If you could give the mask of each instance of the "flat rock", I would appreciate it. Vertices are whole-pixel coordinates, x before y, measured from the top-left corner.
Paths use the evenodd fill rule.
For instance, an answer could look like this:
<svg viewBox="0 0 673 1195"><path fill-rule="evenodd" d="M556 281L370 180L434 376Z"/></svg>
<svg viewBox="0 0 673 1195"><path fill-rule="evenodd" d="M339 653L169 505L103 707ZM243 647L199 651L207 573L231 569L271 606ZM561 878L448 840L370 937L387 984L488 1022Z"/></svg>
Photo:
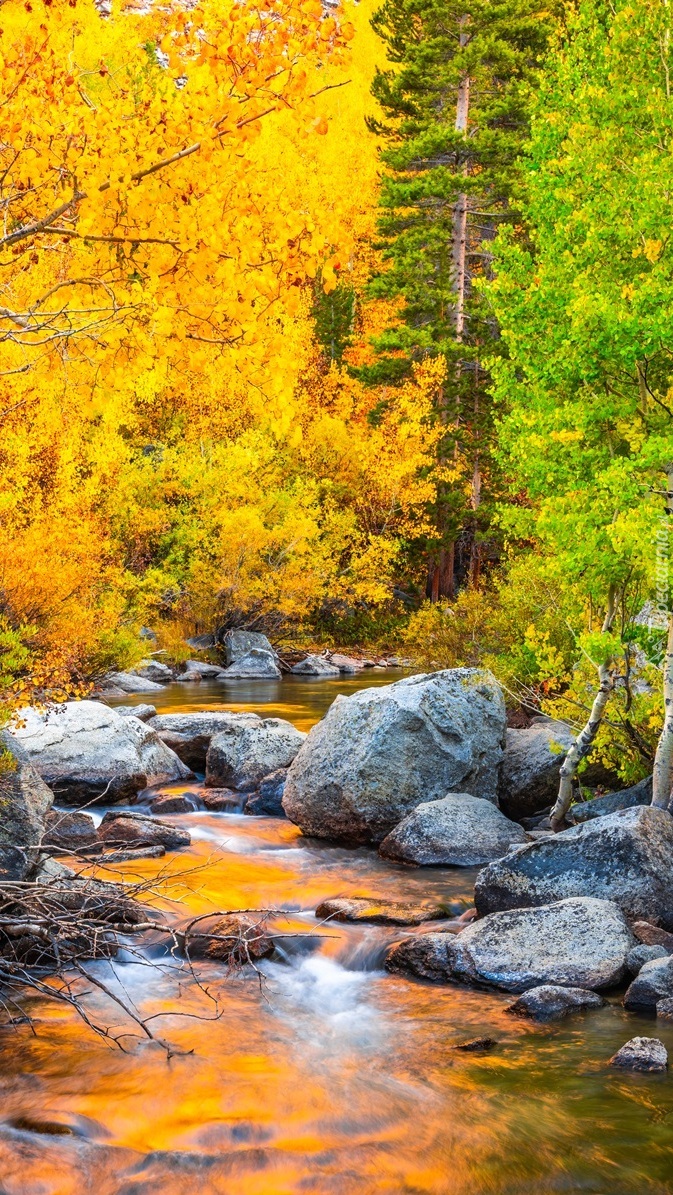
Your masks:
<svg viewBox="0 0 673 1195"><path fill-rule="evenodd" d="M626 976L626 956L635 943L628 925L618 906L606 901L586 897L565 900L546 906L496 913L469 925L457 935L429 933L408 938L391 949L386 961L386 969L443 982L448 981L520 992L547 984L593 990L613 987Z"/></svg>
<svg viewBox="0 0 673 1195"><path fill-rule="evenodd" d="M106 689L109 684L115 689L124 693L136 693L157 692L163 690L165 686L162 684L149 679L144 678L132 672L117 672L108 674L106 681Z"/></svg>
<svg viewBox="0 0 673 1195"><path fill-rule="evenodd" d="M99 839L108 848L132 846L142 847L160 845L167 849L176 849L190 845L191 837L188 832L143 814L136 813L108 811L104 816L98 831Z"/></svg>
<svg viewBox="0 0 673 1195"><path fill-rule="evenodd" d="M119 705L114 707L115 713L122 717L135 717L144 722L150 721L153 717L157 716L157 711L155 706L148 704L142 703L135 705Z"/></svg>
<svg viewBox="0 0 673 1195"><path fill-rule="evenodd" d="M635 785L620 791L604 795L585 802L578 803L572 806L568 813L568 820L576 824L596 818L605 816L624 809L651 805L652 797L652 776L648 776Z"/></svg>
<svg viewBox="0 0 673 1195"><path fill-rule="evenodd" d="M627 957L627 966L631 975L636 976L645 964L659 958L668 957L669 953L663 946L655 945L647 945L643 943L638 943L629 953Z"/></svg>
<svg viewBox="0 0 673 1195"><path fill-rule="evenodd" d="M199 772L205 772L207 752L213 735L234 727L257 726L260 720L257 715L222 711L200 712L173 714L163 714L151 719L149 724L167 746L171 748L190 769Z"/></svg>
<svg viewBox="0 0 673 1195"><path fill-rule="evenodd" d="M609 1061L609 1065L616 1068L640 1072L650 1072L661 1073L667 1071L668 1059L666 1047L659 1039L644 1037L634 1037L624 1044Z"/></svg>
<svg viewBox="0 0 673 1195"><path fill-rule="evenodd" d="M189 958L217 960L240 966L269 956L274 950L273 940L267 933L263 922L241 913L225 917L200 920L186 932L181 932L178 937L181 948Z"/></svg>
<svg viewBox="0 0 673 1195"><path fill-rule="evenodd" d="M163 857L166 853L166 848L162 843L149 846L139 846L134 848L119 850L114 849L105 852L98 861L102 864L125 862L145 859L148 858L154 859Z"/></svg>
<svg viewBox="0 0 673 1195"><path fill-rule="evenodd" d="M636 807L605 816L571 828L546 840L535 841L482 869L475 884L475 903L480 915L506 909L546 904L569 897L585 895L615 902L630 919L654 920L673 927L673 819L666 811L649 807Z"/></svg>
<svg viewBox="0 0 673 1195"><path fill-rule="evenodd" d="M380 854L385 858L417 865L476 866L500 858L507 853L512 845L525 843L528 839L522 827L506 818L493 803L464 793L449 793L443 799L420 804L389 833L379 847Z"/></svg>
<svg viewBox="0 0 673 1195"><path fill-rule="evenodd" d="M253 791L270 774L291 764L307 736L295 728L290 722L277 718L259 718L254 715L246 715L247 721L232 722L211 739L206 760L206 787L223 788L233 788L240 791Z"/></svg>
<svg viewBox="0 0 673 1195"><path fill-rule="evenodd" d="M645 962L625 993L623 1003L625 1008L631 1011L639 1011L654 1012L659 1001L668 997L673 997L673 957L668 956Z"/></svg>
<svg viewBox="0 0 673 1195"><path fill-rule="evenodd" d="M307 655L304 659L291 668L292 675L302 675L333 678L340 676L340 669L324 657L315 655Z"/></svg>
<svg viewBox="0 0 673 1195"><path fill-rule="evenodd" d="M380 843L406 815L422 803L444 798L447 792L463 791L496 803L498 774L505 731L505 711L502 693L491 674L477 669L456 669L405 678L392 684L363 690L349 696L338 695L321 722L314 726L289 769L283 802L287 815L306 835L355 843Z"/></svg>
<svg viewBox="0 0 673 1195"><path fill-rule="evenodd" d="M0 730L0 878L19 882L27 878L40 861L40 846L53 802L53 793L30 761L30 754L7 732Z"/></svg>
<svg viewBox="0 0 673 1195"><path fill-rule="evenodd" d="M281 679L281 672L274 653L257 648L253 648L243 657L227 667L222 674L222 679Z"/></svg>
<svg viewBox="0 0 673 1195"><path fill-rule="evenodd" d="M239 662L247 656L252 650L260 650L275 655L272 645L266 636L260 633L242 630L231 630L226 633L223 644L226 664L231 665Z"/></svg>
<svg viewBox="0 0 673 1195"><path fill-rule="evenodd" d="M538 1021L548 1021L561 1019L576 1012L603 1007L605 1000L595 992L581 988L552 985L541 985L525 992L506 1010L515 1015L526 1017Z"/></svg>
<svg viewBox="0 0 673 1195"><path fill-rule="evenodd" d="M268 775L260 782L258 790L249 797L245 805L244 812L249 815L256 816L268 816L285 818L285 813L282 803L287 773L287 768L280 768Z"/></svg>
<svg viewBox="0 0 673 1195"><path fill-rule="evenodd" d="M554 802L558 791L560 766L574 740L571 730L563 723L546 719L535 722L527 729L508 729L502 765L499 798L500 807L508 817L515 819L531 816L537 811Z"/></svg>
<svg viewBox="0 0 673 1195"><path fill-rule="evenodd" d="M133 717L123 717L97 701L67 702L43 712L32 709L23 710L20 715L23 725L15 730L12 736L60 801L70 805L86 804L92 801L132 801L138 792L150 785L157 785L188 779L192 773L161 740L150 726Z"/></svg>
<svg viewBox="0 0 673 1195"><path fill-rule="evenodd" d="M94 846L97 842L97 831L93 818L87 813L52 809L48 816L43 841L43 845L67 852L78 852Z"/></svg>
<svg viewBox="0 0 673 1195"><path fill-rule="evenodd" d="M332 920L340 922L406 926L421 924L428 921L444 919L452 914L445 905L415 904L390 901L383 899L364 897L336 897L324 901L316 908L316 918L323 920Z"/></svg>

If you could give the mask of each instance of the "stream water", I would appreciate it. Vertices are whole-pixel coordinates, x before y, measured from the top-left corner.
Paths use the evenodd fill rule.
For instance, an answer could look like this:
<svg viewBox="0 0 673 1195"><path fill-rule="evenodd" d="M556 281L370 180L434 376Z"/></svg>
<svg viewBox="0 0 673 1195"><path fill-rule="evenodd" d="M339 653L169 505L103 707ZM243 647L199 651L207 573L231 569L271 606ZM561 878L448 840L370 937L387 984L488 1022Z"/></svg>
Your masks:
<svg viewBox="0 0 673 1195"><path fill-rule="evenodd" d="M0 1029L0 1195L402 1195L542 1195L579 1192L600 1195L673 1192L673 1081L667 1077L617 1073L605 1065L616 1049L635 1033L660 1036L673 1053L673 1029L625 1014L616 995L603 1010L543 1028L510 1016L508 996L396 979L380 969L385 946L406 930L332 924L316 932L315 908L321 899L339 894L364 894L399 899L471 899L474 871L411 869L384 863L373 851L340 849L304 839L288 821L196 812L171 819L192 832L192 847L157 861L120 865L114 871L128 879L163 877L158 901L177 915L216 909L274 908L274 927L292 936L283 940L284 959L230 976L215 962L199 968L201 987L179 965L128 954L90 969L152 1020L153 1029L185 1053L168 1059L158 1045L124 1037L126 1052L91 1033L70 1010L34 999L29 1006L36 1025ZM395 679L388 673L350 680L219 685L171 686L154 701L160 711L210 708L251 709L289 718L305 730L320 717L336 693ZM134 1030L97 994L86 1005L99 1023ZM455 1047L481 1035L498 1043L489 1053L462 1052Z"/></svg>

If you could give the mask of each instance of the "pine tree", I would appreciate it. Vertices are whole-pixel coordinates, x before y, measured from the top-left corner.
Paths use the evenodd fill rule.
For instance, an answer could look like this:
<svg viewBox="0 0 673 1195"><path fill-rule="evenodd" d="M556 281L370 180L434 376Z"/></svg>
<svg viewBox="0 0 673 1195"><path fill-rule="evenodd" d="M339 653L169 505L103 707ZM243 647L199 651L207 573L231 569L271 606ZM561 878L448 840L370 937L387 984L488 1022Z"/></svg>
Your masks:
<svg viewBox="0 0 673 1195"><path fill-rule="evenodd" d="M435 471L434 536L426 545L428 564L427 597L452 597L456 584L477 582L496 483L489 448L493 418L483 360L497 351L497 326L476 281L490 271L489 245L503 221L517 222L516 199L519 154L528 133L528 106L554 21L549 8L542 12L534 0L387 0L372 19L375 28L386 44L393 69L377 73L372 89L388 121L370 120L371 129L385 138L380 227L384 269L371 283L374 296L401 299L400 321L376 340L377 361L362 374L372 383L397 382L423 357L444 354L449 369L435 416L445 428Z"/></svg>

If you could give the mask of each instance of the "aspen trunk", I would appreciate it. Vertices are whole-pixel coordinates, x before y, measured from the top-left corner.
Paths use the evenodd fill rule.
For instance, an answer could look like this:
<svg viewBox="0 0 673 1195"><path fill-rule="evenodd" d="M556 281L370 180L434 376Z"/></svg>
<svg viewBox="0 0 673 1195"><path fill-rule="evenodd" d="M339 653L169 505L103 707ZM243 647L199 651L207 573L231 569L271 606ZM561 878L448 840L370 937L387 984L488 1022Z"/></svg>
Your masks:
<svg viewBox="0 0 673 1195"><path fill-rule="evenodd" d="M561 828L572 801L573 791L573 783L580 762L589 753L601 724L606 707L614 687L614 678L612 662L600 664L598 671L599 686L593 702L589 718L567 753L560 770L560 779L558 796L550 815L552 829L557 830ZM603 633L608 633L612 627L615 615L615 591L611 586L608 601L608 606L602 628Z"/></svg>
<svg viewBox="0 0 673 1195"><path fill-rule="evenodd" d="M653 806L673 812L672 790L673 786L673 612L669 611L667 645L663 675L664 722L656 750L653 771ZM664 576L660 575L659 561L657 561L657 596L659 609L670 606L670 596L668 590L668 556L667 551L664 560ZM673 512L673 465L669 465L666 471L667 484L666 495L666 514L668 520Z"/></svg>

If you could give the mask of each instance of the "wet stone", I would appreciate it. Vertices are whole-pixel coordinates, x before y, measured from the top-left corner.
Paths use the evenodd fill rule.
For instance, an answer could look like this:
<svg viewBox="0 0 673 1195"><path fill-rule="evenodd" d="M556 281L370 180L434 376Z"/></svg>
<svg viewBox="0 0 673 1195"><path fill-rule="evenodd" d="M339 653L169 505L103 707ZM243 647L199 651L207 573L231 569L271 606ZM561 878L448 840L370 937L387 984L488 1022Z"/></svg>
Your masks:
<svg viewBox="0 0 673 1195"><path fill-rule="evenodd" d="M336 897L324 901L316 908L316 917L320 919L329 919L342 922L399 925L397 926L416 925L429 921L443 919L454 915L454 911L447 905L416 905L364 897Z"/></svg>
<svg viewBox="0 0 673 1195"><path fill-rule="evenodd" d="M658 1001L673 995L673 958L667 956L662 959L655 959L644 964L636 977L628 988L623 1001L625 1008L631 1011L645 1011L654 1012Z"/></svg>
<svg viewBox="0 0 673 1195"><path fill-rule="evenodd" d="M661 1073L667 1071L668 1059L666 1047L659 1039L644 1037L635 1037L624 1044L609 1061L609 1065L617 1068L641 1072L652 1072Z"/></svg>
<svg viewBox="0 0 673 1195"><path fill-rule="evenodd" d="M673 1021L673 997L667 997L657 1002L656 1009L656 1013L657 1017L666 1020Z"/></svg>
<svg viewBox="0 0 673 1195"><path fill-rule="evenodd" d="M247 798L247 794L238 792L224 787L223 789L204 789L199 795L206 809L211 812L236 813L241 813Z"/></svg>
<svg viewBox="0 0 673 1195"><path fill-rule="evenodd" d="M555 985L541 985L527 991L508 1007L507 1011L515 1015L529 1018L538 1021L547 1021L561 1019L575 1012L602 1007L605 1003L602 997L594 992L580 988Z"/></svg>
<svg viewBox="0 0 673 1195"><path fill-rule="evenodd" d="M159 796L150 801L149 807L152 814L159 815L163 814L170 815L194 812L197 807L196 801L186 794L171 796Z"/></svg>
<svg viewBox="0 0 673 1195"><path fill-rule="evenodd" d="M167 849L175 849L190 845L191 838L188 832L146 815L135 813L108 811L103 818L99 831L99 840L109 847L117 848L161 845Z"/></svg>
<svg viewBox="0 0 673 1195"><path fill-rule="evenodd" d="M274 950L273 940L267 933L263 922L244 915L232 915L228 917L208 919L198 922L189 929L178 934L178 941L182 950L190 959L206 959L226 962L235 965L243 965L269 956Z"/></svg>
<svg viewBox="0 0 673 1195"><path fill-rule="evenodd" d="M489 1052L499 1043L494 1039L486 1037L480 1037L457 1044L452 1048L459 1051L478 1053Z"/></svg>

